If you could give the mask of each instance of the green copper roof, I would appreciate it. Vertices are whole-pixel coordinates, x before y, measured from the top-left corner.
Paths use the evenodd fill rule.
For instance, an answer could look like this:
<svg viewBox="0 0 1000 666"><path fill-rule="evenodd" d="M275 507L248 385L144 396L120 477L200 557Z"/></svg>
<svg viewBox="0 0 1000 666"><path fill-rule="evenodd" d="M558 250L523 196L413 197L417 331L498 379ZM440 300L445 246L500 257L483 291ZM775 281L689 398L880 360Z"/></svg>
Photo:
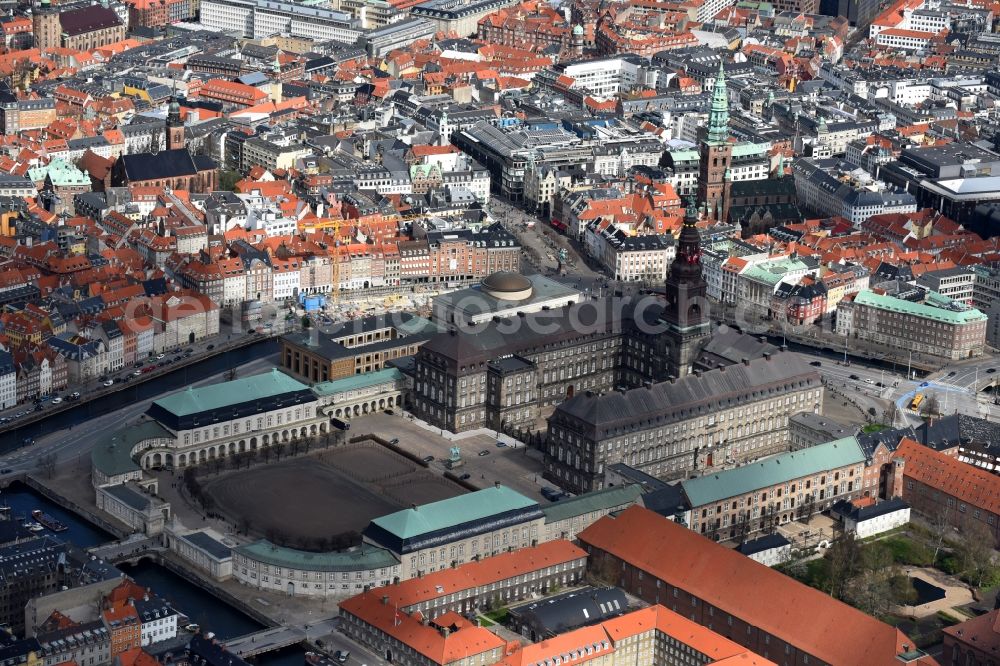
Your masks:
<svg viewBox="0 0 1000 666"><path fill-rule="evenodd" d="M192 387L155 401L155 405L178 416L194 414L231 405L303 390L308 390L308 386L274 369L270 372L197 388Z"/></svg>
<svg viewBox="0 0 1000 666"><path fill-rule="evenodd" d="M719 68L714 87L711 108L709 116L708 133L707 138L709 142L726 142L728 135L728 122L729 118L728 109L728 95L724 67L724 60L720 59Z"/></svg>
<svg viewBox="0 0 1000 666"><path fill-rule="evenodd" d="M733 469L681 482L683 489L692 507L699 507L733 497L751 493L759 489L824 472L836 468L865 462L865 455L855 437L848 437L797 451L771 457Z"/></svg>
<svg viewBox="0 0 1000 666"><path fill-rule="evenodd" d="M108 476L115 476L137 471L141 468L132 460L131 452L136 445L145 440L162 438L173 439L173 434L155 421L147 421L138 425L125 428L116 432L107 440L96 444L93 448L91 455L93 467Z"/></svg>
<svg viewBox="0 0 1000 666"><path fill-rule="evenodd" d="M766 284L775 285L786 277L788 273L808 269L808 265L800 260L789 257L785 257L778 260L763 262L753 266L744 272L744 278L751 279Z"/></svg>
<svg viewBox="0 0 1000 666"><path fill-rule="evenodd" d="M54 186L64 187L75 186L89 186L91 182L89 177L73 165L60 158L55 158L46 165L33 168L28 173L29 178L34 182L43 181L47 175Z"/></svg>
<svg viewBox="0 0 1000 666"><path fill-rule="evenodd" d="M759 155L763 156L771 147L770 143L739 142L733 145L732 152L732 157L744 157L752 155Z"/></svg>
<svg viewBox="0 0 1000 666"><path fill-rule="evenodd" d="M360 389L385 383L394 382L404 379L402 373L395 367L356 375L341 379L318 383L311 388L317 396L326 396Z"/></svg>
<svg viewBox="0 0 1000 666"><path fill-rule="evenodd" d="M912 315L950 324L963 324L986 320L987 316L977 309L965 306L936 292L929 292L925 303L912 302L867 290L858 293L854 299L855 303L883 310ZM951 307L956 309L947 309Z"/></svg>
<svg viewBox="0 0 1000 666"><path fill-rule="evenodd" d="M392 567L399 563L389 551L379 547L365 544L348 551L338 552L310 552L281 547L264 540L233 548L234 552L259 562L280 567L311 571L351 571Z"/></svg>
<svg viewBox="0 0 1000 666"><path fill-rule="evenodd" d="M537 506L537 502L524 496L509 488L502 486L490 488L397 512L372 520L372 524L381 528L400 539L410 539L421 535L478 520L509 511Z"/></svg>
<svg viewBox="0 0 1000 666"><path fill-rule="evenodd" d="M629 484L605 489L588 493L549 504L543 507L546 523L548 524L598 511L603 511L634 504L642 494L642 487L637 484Z"/></svg>

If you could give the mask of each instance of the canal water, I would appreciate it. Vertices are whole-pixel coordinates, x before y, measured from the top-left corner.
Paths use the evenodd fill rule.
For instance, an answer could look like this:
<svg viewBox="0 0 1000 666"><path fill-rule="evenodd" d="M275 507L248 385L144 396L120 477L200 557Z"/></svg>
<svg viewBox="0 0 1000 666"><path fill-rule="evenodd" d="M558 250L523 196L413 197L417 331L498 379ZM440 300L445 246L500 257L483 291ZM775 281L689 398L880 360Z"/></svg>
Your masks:
<svg viewBox="0 0 1000 666"><path fill-rule="evenodd" d="M0 491L0 505L7 505L11 507L12 518L20 519L22 523L29 520L35 522L31 517L32 510L39 509L68 526L68 530L56 534L47 529L36 533L40 536L45 535L54 535L61 539L85 548L114 540L114 536L102 530L20 483L13 483L7 489Z"/></svg>
<svg viewBox="0 0 1000 666"><path fill-rule="evenodd" d="M95 417L100 416L171 390L179 390L193 383L227 370L276 353L277 346L273 339L263 337L260 341L210 357L188 366L180 367L143 382L134 382L121 389L51 415L47 418L28 425L13 428L0 433L0 454L22 447L26 437L36 438L53 431L80 424Z"/></svg>
<svg viewBox="0 0 1000 666"><path fill-rule="evenodd" d="M136 565L123 565L119 568L142 585L151 589L207 632L211 631L224 640L254 632L264 628L262 624L204 590L155 563L145 560ZM73 513L62 508L23 484L15 483L0 493L0 504L12 506L12 516L29 517L33 509L40 509L66 524L69 529L54 536L84 548L112 541L114 537ZM265 654L253 661L261 666L304 666L304 650L297 645L276 652ZM54 535L47 528L37 535Z"/></svg>

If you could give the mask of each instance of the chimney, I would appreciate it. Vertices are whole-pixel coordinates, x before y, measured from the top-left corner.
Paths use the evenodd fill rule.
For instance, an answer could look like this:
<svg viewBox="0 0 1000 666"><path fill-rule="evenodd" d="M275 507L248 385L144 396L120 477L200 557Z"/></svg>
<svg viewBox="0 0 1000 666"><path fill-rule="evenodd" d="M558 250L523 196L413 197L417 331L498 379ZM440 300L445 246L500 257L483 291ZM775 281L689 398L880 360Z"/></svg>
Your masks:
<svg viewBox="0 0 1000 666"><path fill-rule="evenodd" d="M673 375L670 375L668 379L668 380L671 384L675 384L676 382L677 377Z"/></svg>
<svg viewBox="0 0 1000 666"><path fill-rule="evenodd" d="M383 595L381 599L383 605L388 605L389 601L389 596L387 595Z"/></svg>
<svg viewBox="0 0 1000 666"><path fill-rule="evenodd" d="M750 363L748 358L744 357L741 360L744 366L749 366Z"/></svg>
<svg viewBox="0 0 1000 666"><path fill-rule="evenodd" d="M694 370L694 372L695 376L700 378L702 375L702 370L699 368L698 368Z"/></svg>
<svg viewBox="0 0 1000 666"><path fill-rule="evenodd" d="M445 638L449 637L450 631L449 627L441 627L440 630L441 635Z"/></svg>
<svg viewBox="0 0 1000 666"><path fill-rule="evenodd" d="M768 342L767 338L765 335L761 335L758 339L763 344L767 344Z"/></svg>
<svg viewBox="0 0 1000 666"><path fill-rule="evenodd" d="M786 352L788 351L788 347L787 344L782 344L779 351Z"/></svg>
<svg viewBox="0 0 1000 666"><path fill-rule="evenodd" d="M495 484L495 488L499 489L501 486L500 482L498 481L496 481Z"/></svg>
<svg viewBox="0 0 1000 666"><path fill-rule="evenodd" d="M721 372L725 372L726 370L726 365L722 363L719 363L718 366L719 371Z"/></svg>
<svg viewBox="0 0 1000 666"><path fill-rule="evenodd" d="M769 352L764 352L764 354L763 355L765 360L770 361L771 359L771 353Z"/></svg>
<svg viewBox="0 0 1000 666"><path fill-rule="evenodd" d="M414 504L411 504L411 509L414 511L418 511L418 506L416 503L412 503Z"/></svg>

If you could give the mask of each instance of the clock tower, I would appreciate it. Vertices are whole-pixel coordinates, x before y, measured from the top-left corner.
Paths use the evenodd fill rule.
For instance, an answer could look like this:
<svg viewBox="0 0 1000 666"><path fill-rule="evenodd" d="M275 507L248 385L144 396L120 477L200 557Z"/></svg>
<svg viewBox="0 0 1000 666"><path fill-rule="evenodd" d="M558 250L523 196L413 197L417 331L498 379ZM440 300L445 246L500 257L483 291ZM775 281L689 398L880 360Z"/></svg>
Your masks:
<svg viewBox="0 0 1000 666"><path fill-rule="evenodd" d="M728 215L732 178L730 169L732 158L732 145L728 140L729 102L723 62L721 60L715 82L708 124L700 144L698 196L705 206L708 218L718 221L725 222Z"/></svg>
<svg viewBox="0 0 1000 666"><path fill-rule="evenodd" d="M666 324L668 375L682 377L688 374L705 340L710 334L710 322L708 317L707 286L702 274L700 238L696 225L698 218L697 205L692 197L688 203L683 225L678 238L677 253L665 282L666 305L662 318Z"/></svg>

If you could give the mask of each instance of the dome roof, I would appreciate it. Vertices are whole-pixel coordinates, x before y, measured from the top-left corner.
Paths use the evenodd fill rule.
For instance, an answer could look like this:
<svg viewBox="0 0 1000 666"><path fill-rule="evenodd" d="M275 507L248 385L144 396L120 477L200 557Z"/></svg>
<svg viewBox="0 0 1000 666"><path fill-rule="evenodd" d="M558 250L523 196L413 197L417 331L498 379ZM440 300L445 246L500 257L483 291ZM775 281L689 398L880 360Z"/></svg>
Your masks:
<svg viewBox="0 0 1000 666"><path fill-rule="evenodd" d="M484 291L498 298L510 300L518 300L530 297L532 290L532 282L522 275L512 272L498 272L490 275L482 280L481 285Z"/></svg>
<svg viewBox="0 0 1000 666"><path fill-rule="evenodd" d="M573 35L577 35L579 36L584 34L584 29L582 25L578 24L574 26L572 31Z"/></svg>

